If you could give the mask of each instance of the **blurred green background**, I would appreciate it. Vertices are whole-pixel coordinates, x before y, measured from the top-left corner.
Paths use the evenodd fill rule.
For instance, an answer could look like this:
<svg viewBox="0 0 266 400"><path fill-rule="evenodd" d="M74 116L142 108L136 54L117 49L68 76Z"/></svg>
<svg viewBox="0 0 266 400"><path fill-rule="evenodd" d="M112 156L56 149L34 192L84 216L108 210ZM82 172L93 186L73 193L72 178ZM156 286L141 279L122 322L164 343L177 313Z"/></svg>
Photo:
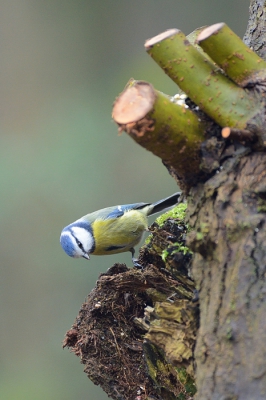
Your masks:
<svg viewBox="0 0 266 400"><path fill-rule="evenodd" d="M59 243L59 235L64 226L87 213L109 205L146 201L154 201L169 195L177 190L176 184L159 160L138 146L127 135L118 136L116 127L111 118L112 103L130 77L151 81L157 89L172 95L176 93L175 86L145 52L143 45L145 40L169 28L178 28L188 34L197 27L224 21L241 37L246 30L249 0L164 0L160 1L142 0L127 1L53 0L1 0L0 35L1 58L0 69L1 91L0 179L1 195L1 286L0 399L50 399L65 400L80 399L99 400L108 398L100 388L93 385L85 375L77 357L61 347L65 332L70 328L84 299L94 285L98 276L116 261L131 263L129 254L105 257L92 257L90 261L71 259L64 254Z"/></svg>

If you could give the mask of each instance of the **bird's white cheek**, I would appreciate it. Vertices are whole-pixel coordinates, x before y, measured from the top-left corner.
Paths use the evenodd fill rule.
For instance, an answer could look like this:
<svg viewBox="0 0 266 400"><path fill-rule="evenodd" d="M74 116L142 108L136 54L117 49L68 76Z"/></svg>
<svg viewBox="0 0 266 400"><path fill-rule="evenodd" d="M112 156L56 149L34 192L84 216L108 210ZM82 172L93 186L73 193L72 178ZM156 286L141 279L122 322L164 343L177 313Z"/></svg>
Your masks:
<svg viewBox="0 0 266 400"><path fill-rule="evenodd" d="M72 227L72 230L75 237L82 243L84 250L86 253L90 253L94 245L94 239L91 233L85 229L80 227Z"/></svg>
<svg viewBox="0 0 266 400"><path fill-rule="evenodd" d="M86 253L90 253L92 250L94 246L94 240L93 236L89 233L88 232L87 241L84 247L84 248L86 252Z"/></svg>

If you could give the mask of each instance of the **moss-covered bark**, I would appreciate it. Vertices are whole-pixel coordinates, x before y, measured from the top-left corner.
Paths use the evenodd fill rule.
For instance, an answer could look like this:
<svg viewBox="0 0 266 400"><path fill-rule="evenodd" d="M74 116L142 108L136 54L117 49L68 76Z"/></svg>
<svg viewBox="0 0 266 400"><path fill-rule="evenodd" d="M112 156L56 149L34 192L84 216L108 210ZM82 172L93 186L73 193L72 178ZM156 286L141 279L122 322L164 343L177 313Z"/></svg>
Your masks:
<svg viewBox="0 0 266 400"><path fill-rule="evenodd" d="M239 159L235 158L227 161L222 171L203 185L196 186L191 192L188 204L188 217L193 230L190 234L188 243L194 252L194 257L192 269L200 300L200 327L197 340L196 353L197 399L204 400L228 399L255 400L266 399L266 352L265 348L266 334L266 153L255 153L246 155Z"/></svg>
<svg viewBox="0 0 266 400"><path fill-rule="evenodd" d="M228 126L244 130L256 116L261 108L259 101L254 94L248 92L239 87L246 85L251 78L256 73L265 79L264 61L243 44L239 47L240 38L233 34L230 29L223 24L217 24L200 32L198 39L199 44L205 45L204 49L213 61L197 50L180 30L175 29L169 30L147 41L145 47L150 56L159 64L164 71L201 109L221 126ZM215 66L214 62L229 71L229 78L239 76L235 81L229 80L221 70ZM239 55L233 59L229 56L233 54ZM218 46L212 46L218 42ZM212 34L209 33L212 27ZM209 36L206 40L207 32ZM221 65L217 62L221 60ZM220 25L219 30L216 26Z"/></svg>
<svg viewBox="0 0 266 400"><path fill-rule="evenodd" d="M218 23L207 28L200 32L197 37L197 41L202 48L223 71L238 85L242 87L245 87L253 83L253 84L264 81L266 77L266 62L253 51L245 45L243 41L224 23Z"/></svg>

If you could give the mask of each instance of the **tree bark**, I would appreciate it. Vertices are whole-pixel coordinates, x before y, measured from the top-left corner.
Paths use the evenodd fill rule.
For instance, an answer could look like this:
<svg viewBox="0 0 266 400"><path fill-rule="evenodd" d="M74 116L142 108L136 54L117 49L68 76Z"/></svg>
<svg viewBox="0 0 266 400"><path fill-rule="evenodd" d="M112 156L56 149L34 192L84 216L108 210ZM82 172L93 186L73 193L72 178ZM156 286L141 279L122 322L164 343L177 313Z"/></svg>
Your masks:
<svg viewBox="0 0 266 400"><path fill-rule="evenodd" d="M188 218L193 230L188 240L194 252L192 270L196 285L199 291L200 307L200 325L195 352L196 370L197 400L237 399L242 400L261 400L266 398L266 356L265 352L266 326L266 232L265 224L266 213L266 178L265 174L266 153L250 152L238 158L236 157L226 161L221 171L203 185L199 185L191 190L188 205ZM266 1L251 1L250 10L250 17L244 41L265 59L265 35Z"/></svg>
<svg viewBox="0 0 266 400"><path fill-rule="evenodd" d="M266 4L265 0L251 0L250 2L249 15L249 19L246 32L244 36L243 40L246 45L251 48L262 58L266 61L266 51L265 34L266 12Z"/></svg>
<svg viewBox="0 0 266 400"><path fill-rule="evenodd" d="M207 400L230 399L266 399L266 351L265 347L266 335L266 230L265 222L266 168L266 153L255 153L226 162L224 169L205 184L194 188L191 192L188 210L190 223L194 229L189 238L190 246L195 251L192 269L196 285L199 290L200 306L200 325L195 353L197 367L196 371L197 399Z"/></svg>

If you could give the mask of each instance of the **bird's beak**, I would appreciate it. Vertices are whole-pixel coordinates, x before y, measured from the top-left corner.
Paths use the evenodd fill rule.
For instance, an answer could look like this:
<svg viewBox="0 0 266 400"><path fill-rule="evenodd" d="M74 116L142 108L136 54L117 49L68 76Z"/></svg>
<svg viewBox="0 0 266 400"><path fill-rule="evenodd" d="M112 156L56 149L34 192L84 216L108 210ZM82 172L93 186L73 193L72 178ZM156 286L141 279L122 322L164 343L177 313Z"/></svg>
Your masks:
<svg viewBox="0 0 266 400"><path fill-rule="evenodd" d="M85 253L83 254L83 258L84 258L88 260L90 260L90 258L89 254Z"/></svg>

